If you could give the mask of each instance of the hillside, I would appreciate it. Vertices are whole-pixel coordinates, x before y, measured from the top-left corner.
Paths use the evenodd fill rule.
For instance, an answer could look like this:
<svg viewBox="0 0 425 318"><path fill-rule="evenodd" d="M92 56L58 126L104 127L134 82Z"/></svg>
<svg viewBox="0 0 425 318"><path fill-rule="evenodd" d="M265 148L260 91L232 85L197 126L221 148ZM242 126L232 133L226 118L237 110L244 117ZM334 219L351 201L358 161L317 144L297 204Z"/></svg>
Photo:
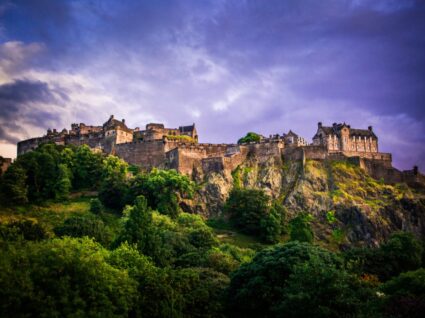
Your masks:
<svg viewBox="0 0 425 318"><path fill-rule="evenodd" d="M46 144L19 157L0 178L0 317L283 317L345 317L348 311L352 317L419 317L424 309L424 190L418 183L414 189L404 184L389 185L371 178L360 168L346 161L283 161L278 157L250 156L232 171L195 175L194 180L173 170L143 171L114 156L91 151L88 146L75 147Z"/></svg>
<svg viewBox="0 0 425 318"><path fill-rule="evenodd" d="M228 217L223 213L223 206L230 192L233 187L262 189L284 206L289 220L302 212L310 213L314 218L312 223L316 238L326 244L336 244L342 247L346 245L356 245L377 246L386 239L393 232L399 230L406 230L414 233L419 237L425 237L425 187L410 187L405 184L386 184L381 180L375 180L359 167L347 161L322 161L308 160L304 162L298 161L284 161L273 158L261 161L254 156L247 160L231 173L212 173L202 177L204 182L197 198L198 202L194 206L195 211L199 211L211 218L224 218Z"/></svg>

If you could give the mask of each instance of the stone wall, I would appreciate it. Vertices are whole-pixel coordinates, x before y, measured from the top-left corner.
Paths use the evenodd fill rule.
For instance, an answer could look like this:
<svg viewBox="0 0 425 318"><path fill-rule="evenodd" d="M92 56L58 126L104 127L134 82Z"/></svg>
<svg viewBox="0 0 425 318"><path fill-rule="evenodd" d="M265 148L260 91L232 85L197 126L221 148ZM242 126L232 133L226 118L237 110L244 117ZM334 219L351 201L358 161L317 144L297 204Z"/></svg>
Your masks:
<svg viewBox="0 0 425 318"><path fill-rule="evenodd" d="M37 148L41 143L50 141L46 138L42 137L37 137L39 138L33 138L22 141L17 143L17 154L20 155L33 150Z"/></svg>
<svg viewBox="0 0 425 318"><path fill-rule="evenodd" d="M248 143L240 146L242 152L246 147L247 155L251 155L256 156L260 162L268 160L268 158L273 157L280 158L282 154L284 147L284 143L281 141L272 142L274 141L270 142Z"/></svg>
<svg viewBox="0 0 425 318"><path fill-rule="evenodd" d="M165 143L161 140L157 141L124 143L115 145L115 155L121 158L130 164L133 164L139 166L144 169L148 170L154 167L164 168L166 160L165 149Z"/></svg>

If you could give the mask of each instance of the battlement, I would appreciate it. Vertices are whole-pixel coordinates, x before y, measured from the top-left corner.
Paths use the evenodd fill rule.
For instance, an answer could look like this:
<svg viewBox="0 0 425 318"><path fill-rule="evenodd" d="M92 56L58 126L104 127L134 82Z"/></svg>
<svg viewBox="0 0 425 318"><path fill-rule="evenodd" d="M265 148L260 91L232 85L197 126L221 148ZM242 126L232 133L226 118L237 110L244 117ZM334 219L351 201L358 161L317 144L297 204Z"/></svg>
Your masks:
<svg viewBox="0 0 425 318"><path fill-rule="evenodd" d="M349 160L359 165L373 175L378 177L384 175L387 180L401 180L405 178L411 178L409 173L395 171L392 165L392 156L388 153L382 153L378 151L378 140L372 128L364 129L355 129L346 124L334 124L328 128L320 123L312 144L308 144L306 140L291 130L287 133L271 135L267 137L260 136L259 142L250 142L238 144L226 144L198 143L198 137L195 124L176 128L167 128L161 123L149 123L144 130L128 128L124 119L118 120L113 115L101 126L93 126L82 123L71 125L71 130L48 130L46 135L18 142L18 155L36 149L41 143L52 142L59 144L87 145L92 148L110 154L114 154L131 164L137 165L146 170L156 167L175 169L190 176L195 171L199 172L224 171L228 172L233 170L250 156L254 156L260 163L270 160L304 160L308 159L317 160Z"/></svg>

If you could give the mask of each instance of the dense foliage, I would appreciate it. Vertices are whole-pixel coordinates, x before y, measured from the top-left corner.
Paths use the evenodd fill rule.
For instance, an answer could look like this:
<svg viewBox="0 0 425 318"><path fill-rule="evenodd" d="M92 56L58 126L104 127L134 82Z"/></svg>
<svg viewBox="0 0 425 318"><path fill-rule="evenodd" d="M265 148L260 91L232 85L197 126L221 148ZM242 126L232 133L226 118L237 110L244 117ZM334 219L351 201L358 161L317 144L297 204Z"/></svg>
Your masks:
<svg viewBox="0 0 425 318"><path fill-rule="evenodd" d="M235 227L248 234L257 235L265 242L273 243L277 242L282 231L282 225L284 217L284 213L282 208L279 208L279 204L274 204L271 199L263 190L253 189L240 189L236 188L231 191L225 207L225 211L229 216L230 220Z"/></svg>
<svg viewBox="0 0 425 318"><path fill-rule="evenodd" d="M209 227L201 216L183 212L181 206L197 192L194 182L172 170L141 171L116 157L93 152L87 147L65 147L48 144L18 158L0 179L0 317L297 317L421 317L425 309L424 245L411 233L397 232L378 248L351 248L342 253L329 251L314 244L320 242L311 229L312 216L307 213L297 213L287 224L286 212L278 200L274 200L261 190L244 188L235 185L225 205L225 215L229 217L230 224L223 220L223 229ZM254 249L234 245L236 241L231 235L256 238ZM334 213L327 212L327 222L335 222ZM45 206L55 206L56 214ZM232 231L225 230L228 225Z"/></svg>
<svg viewBox="0 0 425 318"><path fill-rule="evenodd" d="M307 242L311 243L314 239L314 234L311 227L310 223L313 219L311 215L304 213L300 213L299 215L292 219L289 223L290 240L293 241Z"/></svg>
<svg viewBox="0 0 425 318"><path fill-rule="evenodd" d="M363 274L374 275L382 281L384 281L403 272L417 269L422 265L423 246L411 233L405 232L395 232L388 241L381 245L381 247L376 249L360 248L355 248L350 250L345 253L345 258L348 266L358 273Z"/></svg>

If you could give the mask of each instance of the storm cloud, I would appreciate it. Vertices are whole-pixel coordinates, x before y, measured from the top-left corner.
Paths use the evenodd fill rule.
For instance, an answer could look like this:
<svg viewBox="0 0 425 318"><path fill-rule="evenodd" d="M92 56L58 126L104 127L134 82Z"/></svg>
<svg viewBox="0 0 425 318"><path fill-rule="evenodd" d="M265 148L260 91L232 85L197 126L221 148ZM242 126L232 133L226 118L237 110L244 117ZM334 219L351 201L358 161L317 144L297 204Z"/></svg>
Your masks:
<svg viewBox="0 0 425 318"><path fill-rule="evenodd" d="M48 112L41 107L37 107L37 105L44 105L48 104L59 105L67 98L65 94L61 92L55 92L50 89L46 83L40 81L20 80L13 81L15 82L0 85L0 141L8 143L17 143L19 139L17 135L27 134L26 129L19 124L23 119L26 124L44 127L47 122L57 121L59 117L52 112Z"/></svg>
<svg viewBox="0 0 425 318"><path fill-rule="evenodd" d="M127 119L128 125L142 127L149 121L162 122L172 127L196 122L202 142L233 142L248 131L256 131L265 135L293 130L309 140L314 134L318 120L328 124L345 121L362 129L372 124L379 137L381 150L393 153L395 165L401 168L410 168L414 163L425 169L425 36L425 2L417 0L342 0L198 1L194 0L170 1L19 1L5 1L0 7L0 91L14 90L12 101L1 97L0 122L19 122L20 129L28 135L39 134L52 125L69 127L72 122L102 123L110 114Z"/></svg>

